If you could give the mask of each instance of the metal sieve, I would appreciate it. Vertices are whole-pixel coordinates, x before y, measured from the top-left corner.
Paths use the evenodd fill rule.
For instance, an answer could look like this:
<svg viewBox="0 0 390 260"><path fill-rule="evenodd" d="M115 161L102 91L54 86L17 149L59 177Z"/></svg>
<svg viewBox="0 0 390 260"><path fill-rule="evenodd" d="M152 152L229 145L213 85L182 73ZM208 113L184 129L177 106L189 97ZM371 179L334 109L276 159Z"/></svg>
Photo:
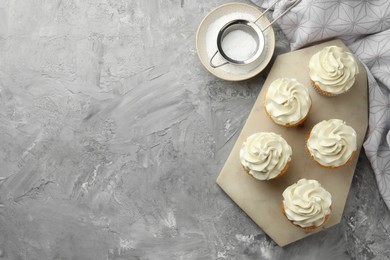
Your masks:
<svg viewBox="0 0 390 260"><path fill-rule="evenodd" d="M219 31L217 38L217 50L212 56L209 62L212 68L217 68L230 63L236 65L244 65L249 64L255 61L260 57L264 50L265 46L265 42L264 31L268 29L273 23L288 12L302 0L291 1L291 5L283 12L271 22L263 29L259 27L259 26L256 22L268 12L272 8L277 4L279 0L277 0L262 13L254 22L244 19L237 19L230 21L223 26ZM238 58L229 56L226 51L223 47L223 41L228 35L235 31L242 31L250 35L254 41L256 45L254 51L251 52L249 56L243 59L238 59ZM225 61L222 63L217 65L213 63L213 60L218 53L219 53Z"/></svg>

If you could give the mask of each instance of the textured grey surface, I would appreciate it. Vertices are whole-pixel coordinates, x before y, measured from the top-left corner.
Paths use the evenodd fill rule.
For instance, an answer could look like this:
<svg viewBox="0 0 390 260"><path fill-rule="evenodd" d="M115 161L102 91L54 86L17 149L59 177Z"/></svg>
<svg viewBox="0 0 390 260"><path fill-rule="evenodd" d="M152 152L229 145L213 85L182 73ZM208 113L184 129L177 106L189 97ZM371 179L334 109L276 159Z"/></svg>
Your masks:
<svg viewBox="0 0 390 260"><path fill-rule="evenodd" d="M339 225L283 248L279 247L258 228L215 184L215 180L231 149L261 88L266 73L248 81L232 83L215 78L200 65L195 48L195 32L200 21L211 9L227 1L188 1L40 0L32 1L1 0L0 6L0 259L371 259L387 259L390 254L390 214L380 197L371 168L363 152L360 157L342 221ZM277 53L287 51L288 44L278 30Z"/></svg>

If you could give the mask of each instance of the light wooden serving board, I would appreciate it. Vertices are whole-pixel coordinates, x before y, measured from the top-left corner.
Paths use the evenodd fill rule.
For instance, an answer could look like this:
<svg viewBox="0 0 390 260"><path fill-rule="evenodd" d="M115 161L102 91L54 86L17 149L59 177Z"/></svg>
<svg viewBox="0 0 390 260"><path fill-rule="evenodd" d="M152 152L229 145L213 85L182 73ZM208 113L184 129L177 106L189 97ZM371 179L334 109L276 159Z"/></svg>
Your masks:
<svg viewBox="0 0 390 260"><path fill-rule="evenodd" d="M291 224L281 212L282 194L285 188L303 178L318 180L332 195L332 214L324 228L330 227L340 222L362 144L364 139L368 124L367 76L364 68L359 61L359 72L354 85L348 93L335 97L326 97L319 94L312 88L310 84L308 63L311 56L326 46L337 45L349 51L347 47L339 40L335 40L278 56L251 111L245 124L228 158L217 179L218 184L236 204L280 246L284 246L319 231L306 231ZM323 120L334 118L342 119L356 130L357 134L358 150L352 162L346 166L336 170L321 167L312 161L305 147L305 139L308 132L315 124ZM246 138L256 132L274 132L284 137L293 150L292 161L288 170L282 177L268 181L258 181L244 172L239 160L239 151ZM271 82L280 77L295 78L304 85L308 87L312 100L312 107L308 118L304 125L296 128L288 128L274 124L265 114L263 104L264 95Z"/></svg>

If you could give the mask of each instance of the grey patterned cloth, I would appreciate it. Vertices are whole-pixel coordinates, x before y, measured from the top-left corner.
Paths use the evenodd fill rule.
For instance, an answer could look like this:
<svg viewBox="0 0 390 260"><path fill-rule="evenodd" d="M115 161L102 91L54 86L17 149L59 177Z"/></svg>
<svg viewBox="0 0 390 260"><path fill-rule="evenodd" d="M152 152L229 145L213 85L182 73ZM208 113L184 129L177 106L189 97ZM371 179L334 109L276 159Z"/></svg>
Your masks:
<svg viewBox="0 0 390 260"><path fill-rule="evenodd" d="M366 154L376 175L379 190L389 209L390 207L390 115L390 0L303 0L283 17L277 21L282 30L290 41L292 50L298 49L311 43L336 37L341 39L357 56L363 63L368 73L369 91L369 129L364 144ZM292 4L293 0L280 0L274 9L272 17L276 17ZM252 2L264 8L268 7L273 1L252 0Z"/></svg>

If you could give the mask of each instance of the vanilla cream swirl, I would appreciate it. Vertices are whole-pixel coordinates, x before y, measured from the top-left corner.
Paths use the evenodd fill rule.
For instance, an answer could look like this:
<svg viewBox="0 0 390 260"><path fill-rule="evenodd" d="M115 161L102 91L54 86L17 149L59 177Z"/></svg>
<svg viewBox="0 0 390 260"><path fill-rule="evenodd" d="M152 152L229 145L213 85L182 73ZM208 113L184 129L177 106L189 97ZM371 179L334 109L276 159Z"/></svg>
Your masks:
<svg viewBox="0 0 390 260"><path fill-rule="evenodd" d="M288 78L279 78L272 82L269 87L266 94L265 101L265 108L267 112L276 123L283 125L292 125L296 124L302 120L306 117L310 109L311 105L311 99L307 88L300 83L296 79Z"/></svg>
<svg viewBox="0 0 390 260"><path fill-rule="evenodd" d="M283 205L286 217L295 224L304 228L306 227L321 226L325 222L326 218L331 212L331 207L332 199L331 194L322 187L318 181L314 180L300 179L298 182L286 188L282 195L283 195Z"/></svg>
<svg viewBox="0 0 390 260"><path fill-rule="evenodd" d="M281 136L274 133L261 132L253 134L244 142L240 151L240 160L242 165L247 171L250 174L257 179L262 180L268 180L276 177L285 170L287 163L291 160L292 150L286 141Z"/></svg>
<svg viewBox="0 0 390 260"><path fill-rule="evenodd" d="M351 88L355 81L355 75L359 73L359 70L356 62L352 54L343 50L342 48L335 46L328 46L323 49L312 56L309 62L310 76L311 80L315 82L320 89L333 94L340 94L345 92Z"/></svg>
<svg viewBox="0 0 390 260"><path fill-rule="evenodd" d="M307 147L310 153L318 163L324 166L333 167L337 167L347 163L357 148L357 135L354 129L346 124L345 122L339 119L331 119L322 121L314 126L307 141Z"/></svg>

